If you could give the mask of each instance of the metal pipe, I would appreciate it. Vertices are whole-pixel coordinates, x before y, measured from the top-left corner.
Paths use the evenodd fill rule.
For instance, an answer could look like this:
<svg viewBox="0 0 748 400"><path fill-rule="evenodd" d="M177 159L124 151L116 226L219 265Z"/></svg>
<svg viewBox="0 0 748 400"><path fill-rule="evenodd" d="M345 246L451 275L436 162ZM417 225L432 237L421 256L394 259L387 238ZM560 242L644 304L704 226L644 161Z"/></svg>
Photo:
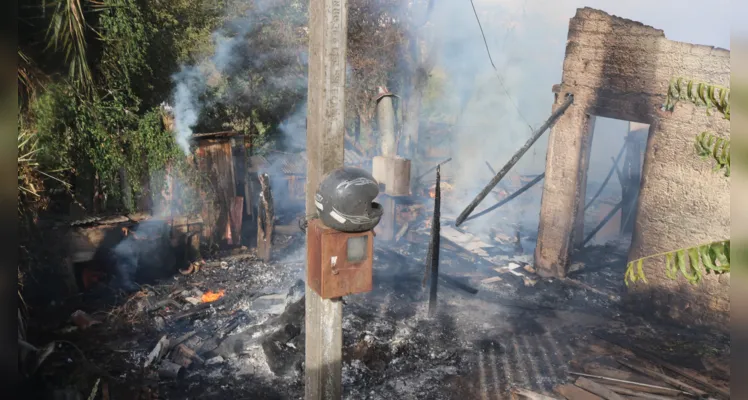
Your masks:
<svg viewBox="0 0 748 400"><path fill-rule="evenodd" d="M380 86L378 89L377 112L378 126L381 137L381 154L385 157L395 157L397 152L395 134L395 114L392 100L392 96L385 87Z"/></svg>

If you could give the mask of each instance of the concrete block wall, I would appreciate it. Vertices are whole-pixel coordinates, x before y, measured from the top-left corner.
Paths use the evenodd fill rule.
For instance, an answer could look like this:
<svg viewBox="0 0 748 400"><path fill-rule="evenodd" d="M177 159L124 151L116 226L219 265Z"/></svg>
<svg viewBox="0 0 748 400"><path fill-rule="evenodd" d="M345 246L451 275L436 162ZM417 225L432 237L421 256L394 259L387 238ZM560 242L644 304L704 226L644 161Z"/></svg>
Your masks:
<svg viewBox="0 0 748 400"><path fill-rule="evenodd" d="M553 127L550 133L537 248L535 254L536 267L544 276L564 276L568 267L570 254L581 238L587 163L591 136L590 123L597 116L626 120L650 125L630 259L730 237L730 180L712 171L713 163L696 157L693 144L696 135L706 130L729 137L730 124L719 113L708 117L704 108L681 101L673 112L662 111L670 79L679 76L729 87L730 71L730 52L723 49L670 41L661 30L590 8L581 8L570 22L561 86L554 107L563 102L564 93L574 94L574 103ZM729 276L709 277L697 288L681 280L673 281L664 276L664 260L651 259L646 265L649 285L636 285L630 289L631 304L639 304L661 316L687 323L725 327L729 319Z"/></svg>

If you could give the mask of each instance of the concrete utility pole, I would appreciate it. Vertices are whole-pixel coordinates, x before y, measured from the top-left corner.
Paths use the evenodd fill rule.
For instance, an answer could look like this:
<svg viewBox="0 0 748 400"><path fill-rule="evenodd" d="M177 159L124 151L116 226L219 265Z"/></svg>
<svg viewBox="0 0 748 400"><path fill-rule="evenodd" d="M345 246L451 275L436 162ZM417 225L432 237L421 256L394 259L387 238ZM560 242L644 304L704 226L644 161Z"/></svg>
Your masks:
<svg viewBox="0 0 748 400"><path fill-rule="evenodd" d="M345 71L347 47L347 0L310 0L309 15L309 61L307 135L307 148L306 215L313 215L317 213L314 201L317 188L322 177L327 173L344 165L344 149ZM307 283L305 306L306 341L305 350L305 400L336 400L341 398L342 356L342 302L338 299L322 299ZM307 245L307 261L310 257L310 249Z"/></svg>

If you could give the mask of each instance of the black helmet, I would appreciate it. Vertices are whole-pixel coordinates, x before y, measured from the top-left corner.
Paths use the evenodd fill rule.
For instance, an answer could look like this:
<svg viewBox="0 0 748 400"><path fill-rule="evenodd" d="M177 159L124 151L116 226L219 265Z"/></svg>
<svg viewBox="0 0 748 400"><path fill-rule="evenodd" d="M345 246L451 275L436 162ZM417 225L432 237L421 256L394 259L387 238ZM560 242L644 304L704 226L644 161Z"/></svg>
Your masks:
<svg viewBox="0 0 748 400"><path fill-rule="evenodd" d="M334 170L323 177L316 193L315 202L319 217L326 226L342 232L363 232L373 229L378 223L383 212L381 205L373 201L379 193L379 185L368 172L358 168L345 167Z"/></svg>

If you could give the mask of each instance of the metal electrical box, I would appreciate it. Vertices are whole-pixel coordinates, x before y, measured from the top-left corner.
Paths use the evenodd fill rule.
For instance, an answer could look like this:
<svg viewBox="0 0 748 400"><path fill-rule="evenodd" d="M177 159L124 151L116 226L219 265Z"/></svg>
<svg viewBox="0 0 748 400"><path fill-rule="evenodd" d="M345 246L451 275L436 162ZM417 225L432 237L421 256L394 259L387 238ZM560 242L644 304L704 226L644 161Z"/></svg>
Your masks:
<svg viewBox="0 0 748 400"><path fill-rule="evenodd" d="M335 230L326 226L318 219L309 221L307 232L307 245L309 249L307 263L307 281L309 286L324 299L337 298L352 294L368 292L372 290L373 272L373 231L368 231L357 233L348 233Z"/></svg>

